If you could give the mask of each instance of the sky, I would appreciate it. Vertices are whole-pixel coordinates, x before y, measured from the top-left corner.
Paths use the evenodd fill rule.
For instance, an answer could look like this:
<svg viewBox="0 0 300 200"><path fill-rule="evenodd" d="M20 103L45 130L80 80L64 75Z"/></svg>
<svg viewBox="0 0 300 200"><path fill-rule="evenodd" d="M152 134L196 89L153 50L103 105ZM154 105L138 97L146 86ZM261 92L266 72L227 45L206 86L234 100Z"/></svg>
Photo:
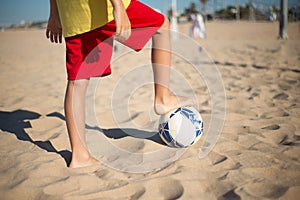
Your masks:
<svg viewBox="0 0 300 200"><path fill-rule="evenodd" d="M23 20L30 21L47 21L49 14L49 0L0 0L0 25L3 26L3 25L18 24ZM165 14L171 6L171 0L139 0L142 2L152 7L160 10ZM199 0L177 0L177 7L179 12L183 12L185 7L186 9L193 2L195 2L199 10L201 8L200 5ZM213 2L218 2L217 8L222 8L224 1L226 2L226 6L229 5L235 5L236 0L208 0L208 10L212 10L213 6ZM277 2L278 5L279 0L251 0L257 2L268 2L270 5L270 2ZM289 0L289 4L292 5L300 4L300 0ZM242 6L250 0L239 0ZM260 4L263 5L263 3Z"/></svg>

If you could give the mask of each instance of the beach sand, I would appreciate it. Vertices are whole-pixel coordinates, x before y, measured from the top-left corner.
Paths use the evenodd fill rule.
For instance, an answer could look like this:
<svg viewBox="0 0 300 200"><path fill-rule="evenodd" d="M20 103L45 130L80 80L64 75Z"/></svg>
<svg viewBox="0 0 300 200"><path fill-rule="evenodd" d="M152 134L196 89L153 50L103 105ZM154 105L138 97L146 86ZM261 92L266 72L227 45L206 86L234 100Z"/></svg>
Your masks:
<svg viewBox="0 0 300 200"><path fill-rule="evenodd" d="M220 72L226 93L226 119L220 136L212 151L200 160L199 155L200 142L184 151L176 150L166 147L156 137L143 139L131 136L136 129L128 129L124 134L114 118L113 109L119 114L121 125L132 121L141 129L146 126L149 119L153 96L153 87L148 82L130 93L125 89L138 80L151 78L151 70L140 73L138 78L134 76L123 76L141 64L150 65L148 49L138 53L130 52L113 63L113 75L104 78L94 84L87 98L92 98L95 104L90 106L96 117L87 121L88 142L91 148L105 164L78 169L67 169L71 154L64 118L63 101L66 83L64 45L54 45L45 39L45 30L25 30L0 32L0 59L1 72L0 119L0 199L6 200L27 199L59 200L66 199L78 200L85 199L216 199L277 199L294 200L299 199L300 192L300 26L296 23L289 24L288 30L289 40L278 40L278 23L255 22L209 22L206 27L208 37L204 40L196 39L199 45L208 53ZM190 84L199 102L199 109L205 121L206 129L211 122L211 100L209 92L203 80L198 80L193 68L185 65L177 54L173 59ZM102 140L123 151L122 155L103 145ZM188 35L189 24L180 24L179 31ZM174 84L177 90L185 90L184 84ZM151 153L157 151L164 152L159 156L151 157ZM130 118L126 117L123 111L124 107L129 110ZM183 50L190 51L189 46L183 46ZM101 141L94 138L95 134ZM122 80L119 86L117 81ZM119 87L121 92L116 92ZM135 157L131 155L143 155Z"/></svg>

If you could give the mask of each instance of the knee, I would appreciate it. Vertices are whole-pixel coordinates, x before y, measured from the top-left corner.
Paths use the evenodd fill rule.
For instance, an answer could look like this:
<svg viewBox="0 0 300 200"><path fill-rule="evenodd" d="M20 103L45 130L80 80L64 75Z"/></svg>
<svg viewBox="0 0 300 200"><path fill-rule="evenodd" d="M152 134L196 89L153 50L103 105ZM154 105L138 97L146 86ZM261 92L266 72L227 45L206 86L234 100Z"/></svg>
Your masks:
<svg viewBox="0 0 300 200"><path fill-rule="evenodd" d="M170 22L168 18L166 17L164 17L164 22L161 28L166 29L170 29Z"/></svg>
<svg viewBox="0 0 300 200"><path fill-rule="evenodd" d="M167 17L164 17L164 21L162 25L158 31L156 32L161 33L165 33L169 32L170 27L170 23Z"/></svg>
<svg viewBox="0 0 300 200"><path fill-rule="evenodd" d="M87 87L89 83L89 80L87 79L84 79L80 80L68 81L68 87L79 89L84 89L84 91Z"/></svg>

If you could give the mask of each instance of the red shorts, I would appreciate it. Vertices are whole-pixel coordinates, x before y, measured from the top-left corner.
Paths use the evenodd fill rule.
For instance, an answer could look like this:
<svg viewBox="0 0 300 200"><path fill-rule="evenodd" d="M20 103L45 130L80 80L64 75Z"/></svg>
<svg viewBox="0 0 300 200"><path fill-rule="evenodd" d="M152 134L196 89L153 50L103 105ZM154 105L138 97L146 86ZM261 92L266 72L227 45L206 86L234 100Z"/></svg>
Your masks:
<svg viewBox="0 0 300 200"><path fill-rule="evenodd" d="M104 76L111 74L110 62L111 60L113 48L113 39L112 37L116 30L116 25L113 20L105 25L89 32L70 37L65 38L66 42L66 63L68 78L68 80L86 79L92 77ZM145 45L162 25L164 22L164 16L136 0L132 0L126 11L130 21L132 30L130 38L122 43L131 48L137 51L141 50Z"/></svg>

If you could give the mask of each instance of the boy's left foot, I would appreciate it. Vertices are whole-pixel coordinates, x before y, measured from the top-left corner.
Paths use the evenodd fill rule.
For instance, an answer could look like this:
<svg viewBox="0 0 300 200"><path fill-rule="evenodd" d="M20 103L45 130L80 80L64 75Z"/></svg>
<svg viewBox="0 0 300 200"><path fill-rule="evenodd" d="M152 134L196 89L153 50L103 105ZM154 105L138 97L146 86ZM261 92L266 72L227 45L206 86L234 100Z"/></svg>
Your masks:
<svg viewBox="0 0 300 200"><path fill-rule="evenodd" d="M84 159L76 159L78 160L72 159L72 160L69 166L69 168L79 168L86 167L94 165L101 165L101 162L93 157L91 156L88 157Z"/></svg>
<svg viewBox="0 0 300 200"><path fill-rule="evenodd" d="M156 114L161 115L165 114L170 111L177 108L182 107L195 105L196 101L190 98L180 96L176 96L171 94L167 97L159 99L158 97L155 101L154 109Z"/></svg>

